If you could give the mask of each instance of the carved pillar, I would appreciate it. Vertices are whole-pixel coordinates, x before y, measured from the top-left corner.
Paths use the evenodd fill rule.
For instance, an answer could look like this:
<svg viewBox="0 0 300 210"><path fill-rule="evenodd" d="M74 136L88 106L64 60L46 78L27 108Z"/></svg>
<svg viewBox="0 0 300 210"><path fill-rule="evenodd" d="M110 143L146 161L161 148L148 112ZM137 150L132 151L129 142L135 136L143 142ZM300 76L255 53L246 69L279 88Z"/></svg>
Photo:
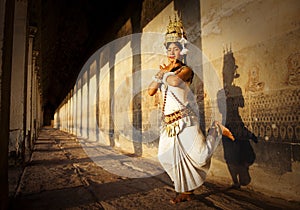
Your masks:
<svg viewBox="0 0 300 210"><path fill-rule="evenodd" d="M37 75L37 133L40 128L41 128L43 120L42 117L43 116L42 113L42 91L41 82L40 73L40 69L39 67L39 71Z"/></svg>
<svg viewBox="0 0 300 210"><path fill-rule="evenodd" d="M11 84L11 94L10 101L11 99L10 110L10 133L9 152L18 156L21 154L24 155L25 150L24 123L25 114L24 105L26 103L24 87L25 85L25 74L26 52L26 33L27 11L27 1L24 0L15 2L15 7L13 43L12 61Z"/></svg>
<svg viewBox="0 0 300 210"><path fill-rule="evenodd" d="M39 68L37 65L37 61L36 61L39 54L39 51L35 50L33 51L32 68L32 78L31 82L32 90L32 98L31 105L32 109L31 116L31 129L32 133L31 144L32 146L33 142L37 136L37 107L39 102L37 97L38 93L38 80L37 82Z"/></svg>
<svg viewBox="0 0 300 210"><path fill-rule="evenodd" d="M12 33L13 35L14 14L15 0L4 0L0 2L0 56L0 88L1 92L0 105L0 123L1 127L0 132L0 146L1 150L0 157L0 196L0 209L8 209L8 205L9 201L8 197L9 193L8 178L8 155L9 133L10 102L11 73L12 65L12 60L13 40Z"/></svg>
<svg viewBox="0 0 300 210"><path fill-rule="evenodd" d="M37 31L37 28L35 27L30 26L28 30L29 30L28 45L28 49L27 68L27 85L26 89L27 93L26 108L26 128L25 133L26 137L25 146L27 151L27 149L31 150L33 145L31 143L31 139L33 138L32 125L32 102L33 98L32 93L32 88L33 68L33 45L34 37Z"/></svg>

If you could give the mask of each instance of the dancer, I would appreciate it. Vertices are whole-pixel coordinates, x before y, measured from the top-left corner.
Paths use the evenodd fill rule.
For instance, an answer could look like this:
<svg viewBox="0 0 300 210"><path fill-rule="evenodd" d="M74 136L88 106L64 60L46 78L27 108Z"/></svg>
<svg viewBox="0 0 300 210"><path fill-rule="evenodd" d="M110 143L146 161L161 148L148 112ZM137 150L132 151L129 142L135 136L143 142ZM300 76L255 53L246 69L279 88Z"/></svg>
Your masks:
<svg viewBox="0 0 300 210"><path fill-rule="evenodd" d="M205 137L199 128L199 121L196 115L190 107L187 97L190 90L189 87L192 82L194 74L191 68L185 64L185 60L187 51L186 46L187 42L181 19L175 19L173 22L170 18L170 21L165 38L165 46L167 50L168 64L160 66L160 71L152 77L153 81L148 85L148 92L150 96L155 95L157 91L161 91L163 99L162 114L162 126L159 143L158 154L158 158L161 164L173 182L176 193L176 197L170 201L174 204L180 202L192 200L193 191L204 183L210 164L211 157L215 149L224 135L234 141L234 137L228 129L215 120L207 133L209 134Z"/></svg>

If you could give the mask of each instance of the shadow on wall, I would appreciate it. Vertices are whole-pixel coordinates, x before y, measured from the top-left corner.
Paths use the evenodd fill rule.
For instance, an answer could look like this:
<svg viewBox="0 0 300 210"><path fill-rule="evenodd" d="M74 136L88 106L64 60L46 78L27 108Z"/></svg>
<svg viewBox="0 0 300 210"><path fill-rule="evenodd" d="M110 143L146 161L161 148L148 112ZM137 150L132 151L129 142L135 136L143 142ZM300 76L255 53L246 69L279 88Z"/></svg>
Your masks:
<svg viewBox="0 0 300 210"><path fill-rule="evenodd" d="M249 172L249 166L253 164L255 160L256 156L252 147L249 140L251 139L257 144L257 137L245 127L245 125L239 113L239 108L244 108L244 99L241 88L234 84L234 80L240 76L237 72L238 67L235 62L235 58L231 49L225 53L224 52L222 73L223 75L223 87L225 88L218 91L218 103L219 109L222 115L222 123L226 125L231 131L235 137L235 141L232 141L224 136L222 140L224 152L224 157L233 182L233 187L238 187L247 185L251 182L251 178ZM219 103L225 100L221 100L221 94L224 98L224 92L226 99L226 107Z"/></svg>

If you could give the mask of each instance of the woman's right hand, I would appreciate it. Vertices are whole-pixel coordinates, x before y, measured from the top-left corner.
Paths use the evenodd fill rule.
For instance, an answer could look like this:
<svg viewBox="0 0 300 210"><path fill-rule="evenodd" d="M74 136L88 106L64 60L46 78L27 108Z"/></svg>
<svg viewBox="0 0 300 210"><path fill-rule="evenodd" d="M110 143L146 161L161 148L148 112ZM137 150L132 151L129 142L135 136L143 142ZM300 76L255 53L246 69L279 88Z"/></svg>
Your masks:
<svg viewBox="0 0 300 210"><path fill-rule="evenodd" d="M161 71L168 71L169 67L170 64L166 65L167 64L162 64L159 66Z"/></svg>
<svg viewBox="0 0 300 210"><path fill-rule="evenodd" d="M177 62L179 61L175 59L171 61L168 65L164 64L160 65L160 69L165 71L169 71L168 72L172 70L173 68L177 68L176 67L181 65L181 62Z"/></svg>

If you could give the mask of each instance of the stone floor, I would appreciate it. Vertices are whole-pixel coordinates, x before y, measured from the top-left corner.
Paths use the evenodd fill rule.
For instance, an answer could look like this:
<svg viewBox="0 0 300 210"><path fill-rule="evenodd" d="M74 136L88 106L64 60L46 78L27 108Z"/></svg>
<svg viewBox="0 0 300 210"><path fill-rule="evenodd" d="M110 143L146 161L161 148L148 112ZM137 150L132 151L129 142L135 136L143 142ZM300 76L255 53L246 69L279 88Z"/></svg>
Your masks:
<svg viewBox="0 0 300 210"><path fill-rule="evenodd" d="M300 203L292 202L270 197L246 188L238 189L230 188L229 183L217 183L210 179L203 185L196 190L194 200L173 205L168 201L175 196L171 182L158 163L153 160L122 154L107 147L98 146L92 142L84 142L67 133L48 127L41 129L39 137L35 143L34 149L30 161L24 168L16 167L10 167L9 172L10 198L10 209L110 209L208 209L300 209Z"/></svg>

